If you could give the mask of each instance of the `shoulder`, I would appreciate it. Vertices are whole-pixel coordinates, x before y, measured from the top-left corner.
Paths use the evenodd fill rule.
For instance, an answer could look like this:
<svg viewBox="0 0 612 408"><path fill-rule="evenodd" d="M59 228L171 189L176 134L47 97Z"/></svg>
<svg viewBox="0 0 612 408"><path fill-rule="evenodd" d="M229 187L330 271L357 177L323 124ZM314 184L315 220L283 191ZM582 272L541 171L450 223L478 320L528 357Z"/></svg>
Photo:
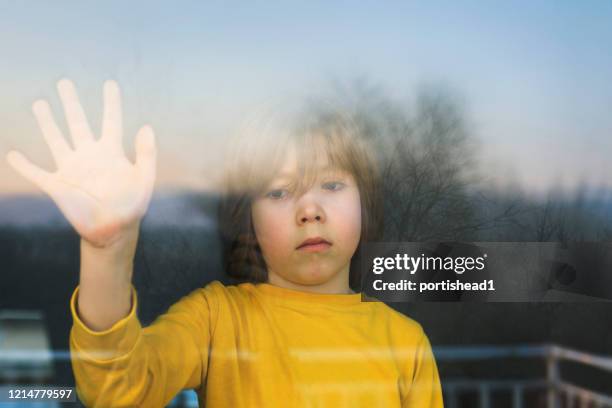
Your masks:
<svg viewBox="0 0 612 408"><path fill-rule="evenodd" d="M244 283L236 285L226 285L220 281L216 280L209 283L202 288L198 289L208 298L218 300L239 299L248 297L253 289L253 285L249 283Z"/></svg>
<svg viewBox="0 0 612 408"><path fill-rule="evenodd" d="M376 311L377 319L383 321L390 336L393 339L397 342L403 344L419 344L425 336L424 330L421 324L412 318L398 311L381 301L376 301L372 306Z"/></svg>
<svg viewBox="0 0 612 408"><path fill-rule="evenodd" d="M212 314L219 310L219 305L231 301L232 298L240 297L242 291L238 290L232 285L226 285L219 281L215 280L203 286L192 290L177 301L172 307L173 309L196 308L207 308Z"/></svg>
<svg viewBox="0 0 612 408"><path fill-rule="evenodd" d="M405 378L413 378L416 369L420 366L430 364L434 359L429 339L422 325L417 321L385 304L380 302L379 307L386 318L386 327L388 343L392 354L398 365L398 369L402 372Z"/></svg>
<svg viewBox="0 0 612 408"><path fill-rule="evenodd" d="M223 311L234 311L243 310L249 307L253 300L254 285L250 283L233 284L227 285L217 280L209 283L202 288L195 290L201 292L205 298L212 312L217 313Z"/></svg>
<svg viewBox="0 0 612 408"><path fill-rule="evenodd" d="M199 316L203 319L209 319L214 327L220 316L224 314L228 311L242 310L246 305L248 298L248 288L243 287L243 285L227 285L218 280L214 280L202 287L197 288L185 295L171 307L170 311L182 313L188 312L190 315Z"/></svg>

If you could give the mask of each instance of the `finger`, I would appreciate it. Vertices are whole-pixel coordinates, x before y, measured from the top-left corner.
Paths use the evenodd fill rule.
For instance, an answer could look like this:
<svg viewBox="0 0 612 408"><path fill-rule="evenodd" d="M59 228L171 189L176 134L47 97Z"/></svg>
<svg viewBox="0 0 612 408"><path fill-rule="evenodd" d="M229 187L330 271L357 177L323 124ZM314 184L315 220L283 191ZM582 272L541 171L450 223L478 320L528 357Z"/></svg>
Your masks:
<svg viewBox="0 0 612 408"><path fill-rule="evenodd" d="M152 189L155 181L156 171L156 161L157 151L153 129L148 125L141 128L137 134L135 142L136 160L136 165L140 170L145 179L145 182L147 189Z"/></svg>
<svg viewBox="0 0 612 408"><path fill-rule="evenodd" d="M45 192L49 193L52 182L52 173L45 171L34 165L18 151L12 150L7 153L6 158L7 162L19 173L25 178L29 180Z"/></svg>
<svg viewBox="0 0 612 408"><path fill-rule="evenodd" d="M66 118L75 149L77 149L85 143L88 142L93 141L93 136L85 115L79 100L73 83L67 79L61 79L57 85L58 91L63 105Z"/></svg>
<svg viewBox="0 0 612 408"><path fill-rule="evenodd" d="M122 113L120 89L116 81L109 80L104 83L104 110L102 126L102 133L101 138L113 146L122 149Z"/></svg>
<svg viewBox="0 0 612 408"><path fill-rule="evenodd" d="M44 138L51 152L58 167L59 167L60 163L72 150L61 133L53 117L48 103L43 100L38 100L32 105L32 109Z"/></svg>

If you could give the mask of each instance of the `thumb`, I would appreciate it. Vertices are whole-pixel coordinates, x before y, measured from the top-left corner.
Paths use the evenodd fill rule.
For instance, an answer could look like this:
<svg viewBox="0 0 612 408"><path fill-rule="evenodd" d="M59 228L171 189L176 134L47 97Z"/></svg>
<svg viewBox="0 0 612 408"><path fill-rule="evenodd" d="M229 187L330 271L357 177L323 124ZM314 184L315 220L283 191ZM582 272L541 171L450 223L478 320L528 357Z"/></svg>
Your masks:
<svg viewBox="0 0 612 408"><path fill-rule="evenodd" d="M148 188L152 188L155 180L157 148L156 147L155 136L153 130L150 125L144 125L138 132L135 139L136 165L139 169L144 177Z"/></svg>
<svg viewBox="0 0 612 408"><path fill-rule="evenodd" d="M13 169L36 185L45 192L49 192L52 179L52 174L34 165L20 152L15 150L11 150L6 155L6 160Z"/></svg>

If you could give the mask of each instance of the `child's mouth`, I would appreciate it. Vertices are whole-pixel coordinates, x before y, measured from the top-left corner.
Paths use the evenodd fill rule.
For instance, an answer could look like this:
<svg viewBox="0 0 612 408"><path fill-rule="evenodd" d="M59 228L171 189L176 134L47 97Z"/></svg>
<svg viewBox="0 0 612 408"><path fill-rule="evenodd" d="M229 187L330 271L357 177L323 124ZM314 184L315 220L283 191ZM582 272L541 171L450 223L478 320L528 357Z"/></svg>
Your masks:
<svg viewBox="0 0 612 408"><path fill-rule="evenodd" d="M321 238L317 237L315 238L307 239L295 249L302 251L307 252L321 252L326 250L333 244Z"/></svg>

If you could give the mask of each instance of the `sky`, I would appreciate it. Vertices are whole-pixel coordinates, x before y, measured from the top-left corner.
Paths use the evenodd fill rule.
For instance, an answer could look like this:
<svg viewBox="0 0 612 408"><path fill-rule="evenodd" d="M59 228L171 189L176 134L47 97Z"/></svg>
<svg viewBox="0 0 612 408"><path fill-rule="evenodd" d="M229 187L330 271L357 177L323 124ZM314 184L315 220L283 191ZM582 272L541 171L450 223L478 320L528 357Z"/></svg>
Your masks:
<svg viewBox="0 0 612 408"><path fill-rule="evenodd" d="M156 131L159 149L157 188L211 189L218 175L223 144L237 123L265 100L324 88L333 80L349 81L364 77L398 100L410 101L421 83L439 83L461 94L473 137L480 141L479 159L483 173L496 186L517 185L529 192L541 192L560 185L570 189L579 183L612 189L612 1L463 2L443 1L413 2L279 2L275 1L239 3L182 1L172 2L136 1L81 2L74 1L0 1L0 157L15 148L49 171L55 167L29 107L39 98L48 99L61 127L66 128L55 86L59 78L73 79L94 130L99 129L102 106L102 83L109 78L119 82L123 96L126 150L131 154L134 135L140 126L149 122ZM2 160L0 167L0 195L37 191Z"/></svg>

